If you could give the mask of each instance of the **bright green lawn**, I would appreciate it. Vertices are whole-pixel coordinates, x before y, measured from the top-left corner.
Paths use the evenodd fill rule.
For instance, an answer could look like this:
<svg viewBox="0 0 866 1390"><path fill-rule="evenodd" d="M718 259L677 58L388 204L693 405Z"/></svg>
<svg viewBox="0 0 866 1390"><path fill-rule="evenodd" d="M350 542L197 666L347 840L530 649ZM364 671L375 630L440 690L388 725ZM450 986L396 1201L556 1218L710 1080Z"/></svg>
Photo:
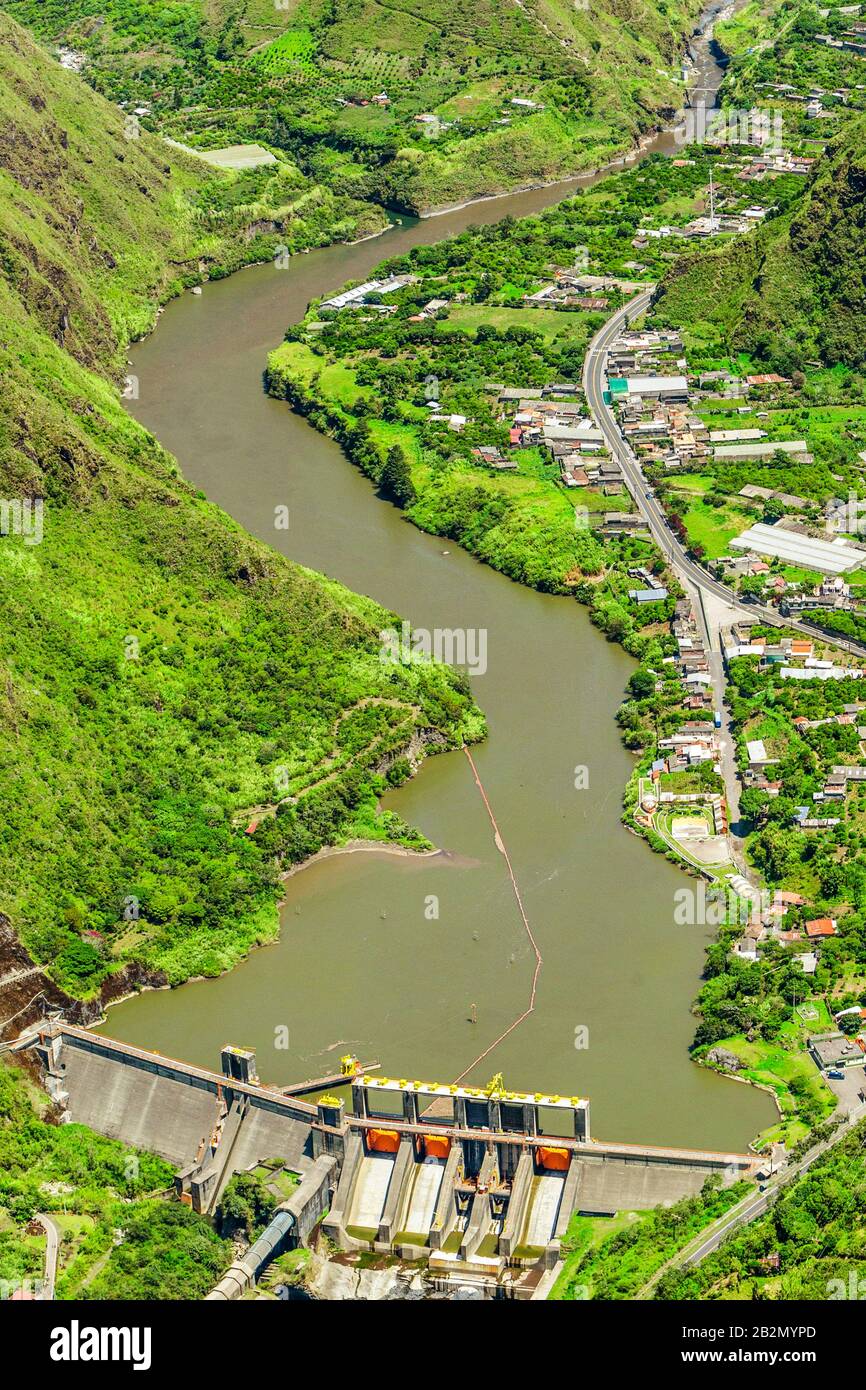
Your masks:
<svg viewBox="0 0 866 1390"><path fill-rule="evenodd" d="M736 1075L772 1089L782 1110L782 1119L759 1136L759 1142L781 1139L790 1147L809 1133L809 1128L798 1116L798 1102L790 1089L790 1082L796 1078L806 1084L810 1096L820 1104L825 1119L835 1107L835 1098L825 1083L810 1056L803 1050L788 1050L779 1043L771 1043L760 1040L748 1041L742 1034L723 1041L720 1046L738 1056L747 1066Z"/></svg>
<svg viewBox="0 0 866 1390"><path fill-rule="evenodd" d="M733 507L712 507L699 500L694 500L683 517L690 543L703 545L708 558L715 559L727 552L731 540L749 527L753 521L753 517Z"/></svg>

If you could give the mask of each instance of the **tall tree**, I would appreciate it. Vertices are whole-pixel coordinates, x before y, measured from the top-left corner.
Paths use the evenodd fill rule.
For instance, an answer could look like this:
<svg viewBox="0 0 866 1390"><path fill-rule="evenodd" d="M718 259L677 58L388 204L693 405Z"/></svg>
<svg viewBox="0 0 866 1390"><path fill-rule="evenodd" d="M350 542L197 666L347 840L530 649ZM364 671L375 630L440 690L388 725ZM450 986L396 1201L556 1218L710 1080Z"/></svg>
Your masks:
<svg viewBox="0 0 866 1390"><path fill-rule="evenodd" d="M409 463L403 450L399 445L394 445L389 451L379 480L381 492L404 509L415 500L415 490L413 485Z"/></svg>

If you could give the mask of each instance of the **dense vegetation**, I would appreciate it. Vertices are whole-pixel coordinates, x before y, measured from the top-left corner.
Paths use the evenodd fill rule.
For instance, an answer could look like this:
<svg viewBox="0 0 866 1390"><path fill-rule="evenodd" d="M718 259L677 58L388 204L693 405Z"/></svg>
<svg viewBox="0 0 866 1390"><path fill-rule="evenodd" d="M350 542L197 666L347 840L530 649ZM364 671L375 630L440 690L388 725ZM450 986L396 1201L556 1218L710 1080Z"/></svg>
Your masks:
<svg viewBox="0 0 866 1390"><path fill-rule="evenodd" d="M743 1181L722 1189L719 1180L708 1179L699 1195L682 1199L668 1207L659 1207L645 1213L626 1213L610 1219L574 1215L562 1244L564 1267L551 1297L562 1300L625 1300L635 1298L661 1266L703 1229L724 1214L748 1192L750 1186Z"/></svg>
<svg viewBox="0 0 866 1390"><path fill-rule="evenodd" d="M675 1269L662 1276L654 1295L661 1300L727 1299L793 1300L862 1299L866 1285L866 1127L862 1122L783 1192L767 1214L729 1237L719 1248L698 1265Z"/></svg>
<svg viewBox="0 0 866 1390"><path fill-rule="evenodd" d="M776 797L758 789L746 789L744 810L755 826L750 845L751 856L771 882L800 893L833 916L844 906L848 909L840 921L840 937L824 946L821 965L838 975L831 964L849 958L866 974L866 835L863 828L866 794L859 784L851 788L848 798L827 810L841 822L834 828L806 834L792 824L798 806L812 804L814 793L821 790L833 766L857 762L860 756L857 726L834 722L845 706L861 699L860 680L846 679L823 682L783 681L768 671L759 671L751 658L741 658L731 664L731 706L739 735L742 761L747 759L743 745L748 738L761 737L778 760L773 767L774 778L783 784ZM816 727L804 727L803 721L828 721Z"/></svg>
<svg viewBox="0 0 866 1390"><path fill-rule="evenodd" d="M783 115L786 131L816 136L816 123L805 113L805 103L797 103L791 92L801 95L814 88L824 88L823 112L817 124L819 134L834 129L844 115L847 102L836 94L841 89L856 104L862 80L862 58L857 52L824 45L818 36L849 39L854 12L840 0L826 6L811 0L785 0L769 5L757 0L751 0L715 26L714 36L729 60L722 89L724 102L744 110L757 103L769 105Z"/></svg>
<svg viewBox="0 0 866 1390"><path fill-rule="evenodd" d="M127 960L140 960L172 980L221 971L277 928L278 867L352 834L405 839L405 826L375 811L381 775L416 736L445 748L483 727L458 677L432 663L393 666L380 660L380 630L396 621L376 606L282 559L193 492L156 441L125 414L112 381L129 335L148 324L155 296L171 292L171 276L224 244L199 231L188 197L202 191L201 174L183 165L174 171L150 136L127 142L119 113L49 61L8 19L1 19L5 119L0 145L0 241L2 497L43 506L41 544L7 521L0 542L3 575L0 722L10 756L3 761L0 904L31 951L71 993L86 994ZM257 833L244 834L249 808L259 808Z"/></svg>
<svg viewBox="0 0 866 1390"><path fill-rule="evenodd" d="M862 252L866 223L866 116L851 120L830 144L826 155L817 165L803 201L793 211L768 221L753 239L741 239L714 255L682 258L672 268L660 288L654 314L659 321L696 328L750 354L774 370L790 375L812 360L854 368L866 366L866 288Z"/></svg>
<svg viewBox="0 0 866 1390"><path fill-rule="evenodd" d="M7 1292L42 1281L45 1239L31 1224L36 1213L49 1213L61 1232L56 1297L102 1299L194 1299L203 1297L218 1279L230 1260L230 1246L216 1235L207 1221L165 1194L172 1184L172 1169L161 1159L102 1137L80 1125L58 1125L43 1118L47 1099L24 1074L0 1063L0 1278Z"/></svg>
<svg viewBox="0 0 866 1390"><path fill-rule="evenodd" d="M252 1241L268 1226L278 1203L260 1175L254 1172L240 1172L232 1175L220 1199L215 1215L216 1227L227 1234L242 1232L248 1241Z"/></svg>
<svg viewBox="0 0 866 1390"><path fill-rule="evenodd" d="M626 9L608 1L588 7L559 0L510 6L486 0L447 4L439 0L409 0L400 6L381 0L224 0L5 0L3 7L47 41L63 45L84 60L85 77L111 100L143 108L145 123L187 143L210 147L255 139L287 153L315 186L344 197L417 210L567 174L620 151L678 106L680 79L679 54L700 8L694 0L659 0Z"/></svg>

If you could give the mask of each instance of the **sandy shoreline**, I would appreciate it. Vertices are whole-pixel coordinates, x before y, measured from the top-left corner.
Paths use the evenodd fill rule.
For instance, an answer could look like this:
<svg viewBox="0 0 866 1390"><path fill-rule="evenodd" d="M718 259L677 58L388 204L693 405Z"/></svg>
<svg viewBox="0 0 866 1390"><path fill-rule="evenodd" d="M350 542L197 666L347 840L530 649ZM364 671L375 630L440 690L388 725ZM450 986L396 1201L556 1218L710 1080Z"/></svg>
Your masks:
<svg viewBox="0 0 866 1390"><path fill-rule="evenodd" d="M341 846L326 846L308 858L292 866L281 875L282 881L286 881L297 874L317 863L341 855L360 853L382 853L399 857L426 859L448 855L446 851L434 848L429 850L415 850L399 844L372 840L356 840ZM280 907L286 899L281 899Z"/></svg>

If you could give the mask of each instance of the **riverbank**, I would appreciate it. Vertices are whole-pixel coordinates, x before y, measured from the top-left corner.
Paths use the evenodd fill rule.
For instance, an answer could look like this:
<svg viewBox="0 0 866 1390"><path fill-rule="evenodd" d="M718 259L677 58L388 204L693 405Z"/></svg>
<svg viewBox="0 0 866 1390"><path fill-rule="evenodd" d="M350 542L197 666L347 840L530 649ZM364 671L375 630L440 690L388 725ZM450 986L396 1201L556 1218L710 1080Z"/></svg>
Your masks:
<svg viewBox="0 0 866 1390"><path fill-rule="evenodd" d="M560 314L527 305L543 291L546 270L569 240L587 236L590 263L599 271L616 274L657 195L650 216L665 220L664 206L689 196L705 200L705 185L718 175L704 152L693 152L646 186L635 211L636 179L609 180L600 191L629 217L620 246L607 241L596 260L591 193L542 219L504 228L494 251L485 232L466 231L437 257L428 251L387 261L378 274L406 276L382 318L333 313L314 302L306 319L269 358L268 390L333 438L352 462L402 507L405 517L423 529L457 541L473 555L520 582L549 593L572 593L590 606L596 624L641 662L618 718L628 747L639 753L642 772L658 757L659 723L667 735L709 715L692 713L696 705L713 708L710 696L667 692L661 662L674 660L673 604L683 593L656 548L637 540L600 544L592 533L577 537L570 497L604 511L608 505L591 488L565 495L554 467L546 476L543 450L527 446L519 424L525 423L549 383L574 376L556 351L567 337L573 352L585 319L560 305ZM724 884L734 861L710 868L690 857L672 836L656 841L646 816L642 826L626 807L628 825L680 867ZM434 416L425 415L418 387L435 382ZM721 796L719 779L688 790ZM648 584L659 585L660 603L644 604ZM550 395L570 400L577 390L550 386ZM640 575L645 593L636 595L628 583ZM727 953L734 941L723 936L717 945ZM471 376L460 354L471 350ZM740 191L726 166L732 197Z"/></svg>
<svg viewBox="0 0 866 1390"><path fill-rule="evenodd" d="M425 221L442 218L469 208L480 207L530 193L562 192L563 197L572 190L640 159L648 147L673 128L658 121L650 126L634 141L601 163L587 165L548 180L541 179L417 211L405 208L395 212L384 210L382 215L389 219L384 225L359 237L334 240L330 245L356 246L379 238L394 228L393 216L405 217ZM236 249L210 264L184 267L182 280L174 284L159 303L164 304L183 291L272 260L277 252L290 258L323 248L329 244L320 238L295 249L283 246L275 230L270 237L241 237L240 241L248 241L241 260ZM710 5L701 15L692 33L684 42L682 56L691 55L693 48L698 48L697 59L693 62L694 74L699 80L700 64L708 59L713 50L713 25L742 7L747 0L738 0L734 5ZM192 162L197 162L200 152L164 137L166 144ZM151 332L155 322L136 332L135 342Z"/></svg>
<svg viewBox="0 0 866 1390"><path fill-rule="evenodd" d="M619 792L633 768L610 718L635 667L618 645L597 642L579 605L510 583L454 546L443 548L382 501L330 441L261 393L261 364L266 351L317 296L369 277L386 244L391 255L503 217L538 212L557 197L552 189L475 204L461 212L394 229L387 242L313 253L279 271L264 266L169 307L156 334L134 351L135 367L147 389L132 409L180 457L186 474L250 529L312 568L329 573L434 631L467 626L488 632L489 668L469 681L489 716L490 737L475 758L509 849L545 963L536 1010L495 1057L513 1084L591 1095L600 1132L625 1140L737 1148L768 1122L757 1096L690 1065L687 1051L694 1027L687 1008L702 966L702 934L674 928L672 908L681 873L620 832ZM276 1081L311 1075L336 1033L375 1053L394 1075L455 1075L526 1006L528 942L503 894L502 862L463 757L428 759L418 776L385 801L459 858L447 875L435 859L369 854L333 855L289 879L281 939L220 979L141 997L112 1012L112 1034L208 1065L228 1035L258 1046ZM293 1047L274 1055L269 1021L291 1019ZM639 1056L621 1046L620 1016L624 1006L642 1043ZM585 1021L595 1042L588 1050L574 1050L575 1016ZM274 533L273 508L290 503L290 530ZM574 761L590 767L589 789L575 791ZM609 964L626 956L634 989ZM683 1004L658 1012L658 997ZM639 882L641 907L637 915L632 887Z"/></svg>
<svg viewBox="0 0 866 1390"><path fill-rule="evenodd" d="M376 853L391 856L424 859L447 858L447 852L442 849L417 850L406 847L373 840L358 840L342 845L326 846L303 862L293 865L280 876L284 882L328 859L346 855L362 853ZM285 902L285 897L280 903L281 907Z"/></svg>
<svg viewBox="0 0 866 1390"><path fill-rule="evenodd" d="M483 194L455 203L412 214L423 220L432 219L473 207L528 193L543 191L563 190L563 197L567 196L567 190L579 187L587 181L597 179L640 158L651 143L672 127L658 123L646 130L639 139L605 162L577 169L574 173L549 180L541 180L493 193Z"/></svg>
<svg viewBox="0 0 866 1390"><path fill-rule="evenodd" d="M569 584L554 572L535 572L535 583L525 573L508 575L545 592L570 593L588 606L597 626L640 663L631 678L632 697L621 704L618 717L626 744L639 760L628 785L635 790L639 772L647 773L656 749L659 710L637 717L634 696L659 687L656 675L667 649L659 638L660 627L668 631L676 600L684 594L674 574L662 567L660 554L649 542L632 540L625 543L609 541L602 548L602 582L582 583L576 577L577 552L568 559ZM373 472L370 456L353 457L355 443L363 447L366 435L357 440L348 430L344 372L342 378L343 402L325 407L321 397L313 399L288 387L284 377L277 383L269 377L271 393L285 398L321 429L325 428L364 473ZM649 614L625 599L635 565L655 572L654 582L665 587L665 604L649 605ZM626 805L624 823L636 836L646 839L651 849L661 851L676 868L696 878L702 870L677 853L674 843L658 841L647 824L638 822L630 805ZM454 539L476 556L497 568L503 568L485 544L484 532L475 524L465 536L449 526L435 527L436 533ZM668 702L663 716L675 726L686 717L682 691L676 683L662 698ZM408 506L407 517L418 524L417 505L425 505L423 492L417 504ZM475 483L475 474L469 469L465 488L475 487L480 494L483 485ZM617 603L621 624L611 622L610 604ZM492 524L501 529L504 517L500 510ZM468 510L473 520L483 508L476 506ZM590 564L597 564L597 553L591 552ZM767 1125L763 1133L768 1139L773 1130ZM488 496L497 485L492 481L487 488ZM413 480L425 475L413 471Z"/></svg>

